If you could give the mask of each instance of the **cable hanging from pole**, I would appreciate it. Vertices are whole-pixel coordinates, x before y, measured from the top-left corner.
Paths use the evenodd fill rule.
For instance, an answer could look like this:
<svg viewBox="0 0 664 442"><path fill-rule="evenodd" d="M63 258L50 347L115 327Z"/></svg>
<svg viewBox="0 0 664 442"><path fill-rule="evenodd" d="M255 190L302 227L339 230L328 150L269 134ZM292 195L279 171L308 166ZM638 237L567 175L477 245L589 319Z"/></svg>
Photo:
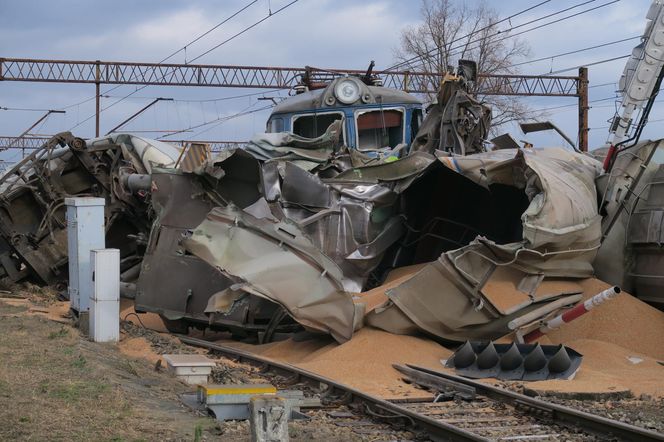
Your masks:
<svg viewBox="0 0 664 442"><path fill-rule="evenodd" d="M266 20L298 2L300 0L294 0L275 11L270 15L269 15L240 31L228 39L190 60L188 64L190 64L194 61L209 53L248 31ZM148 86L149 85L144 85L106 107L101 109L100 113L110 108ZM92 115L78 123L78 124L69 129L70 131L96 116ZM159 79L162 79L167 75L165 74ZM112 88L107 93L113 90Z"/></svg>
<svg viewBox="0 0 664 442"><path fill-rule="evenodd" d="M180 52L187 47L198 41L207 35L244 11L257 2L259 0L252 0L252 1L207 31L186 44L181 48L174 52L157 63L157 64L161 64ZM100 111L100 113L120 102L147 86L143 87L138 89L121 99L113 103ZM81 121L69 129L70 131L93 118L95 116L93 115ZM105 92L107 94L124 85L117 85ZM89 99L77 104L64 107L65 108L72 107L94 99L96 97L92 97Z"/></svg>

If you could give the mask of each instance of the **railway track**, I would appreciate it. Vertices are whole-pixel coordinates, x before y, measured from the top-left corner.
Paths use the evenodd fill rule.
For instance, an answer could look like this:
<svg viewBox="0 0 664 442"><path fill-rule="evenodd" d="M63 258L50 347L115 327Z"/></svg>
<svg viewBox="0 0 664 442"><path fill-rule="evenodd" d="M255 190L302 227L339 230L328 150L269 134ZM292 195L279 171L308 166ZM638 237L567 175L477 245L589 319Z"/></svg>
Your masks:
<svg viewBox="0 0 664 442"><path fill-rule="evenodd" d="M395 366L409 381L426 387L439 393L434 401L405 399L388 401L365 393L336 381L289 364L273 361L240 349L191 337L177 336L183 343L208 349L234 359L258 365L263 373L276 373L289 380L290 384L303 383L326 387L323 395L329 404L354 404L365 416L415 428L432 440L473 441L490 441L494 440L515 441L604 440L664 441L664 435L628 424L537 399L497 387L441 372L411 365ZM333 411L328 414L339 421L338 425L361 427L368 433L378 431L369 420L364 420L356 414L343 411Z"/></svg>

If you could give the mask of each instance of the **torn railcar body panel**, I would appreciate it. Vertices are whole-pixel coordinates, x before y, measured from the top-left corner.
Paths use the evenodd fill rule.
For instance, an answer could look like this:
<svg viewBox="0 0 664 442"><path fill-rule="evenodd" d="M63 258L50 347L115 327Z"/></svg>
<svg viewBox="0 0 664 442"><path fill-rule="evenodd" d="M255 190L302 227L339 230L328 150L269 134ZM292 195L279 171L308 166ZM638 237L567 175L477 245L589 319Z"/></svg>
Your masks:
<svg viewBox="0 0 664 442"><path fill-rule="evenodd" d="M234 201L244 207L253 203L259 196L259 163L245 151L224 151L217 160L227 165L224 171L211 162L203 164L194 174L175 169L154 168L151 177L152 201L155 215L137 284L135 307L137 311L147 311L157 313L166 319L166 325L176 331L184 331L188 325L223 327L239 334L249 331L265 331L280 306L242 291L233 289L233 281L213 266L196 256L188 253L182 243L183 239L202 222L213 207ZM275 329L293 328L291 323Z"/></svg>
<svg viewBox="0 0 664 442"><path fill-rule="evenodd" d="M597 271L597 277L611 284L619 286L645 301L660 306L664 305L664 296L662 290L664 283L664 220L664 168L662 159L664 152L664 140L647 140L626 148L618 153L609 174L600 177L597 184L600 198L602 212L606 214L603 221L604 240L594 264ZM607 149L599 149L595 152L601 157L606 157Z"/></svg>
<svg viewBox="0 0 664 442"><path fill-rule="evenodd" d="M430 255L430 240L411 255L399 252L408 246L402 230L409 212L401 209L415 195L425 191L429 205L434 194L438 205L447 205L459 195L448 186L454 176L484 193L487 202L496 191L495 199L508 198L529 201L527 205L513 204L509 209L517 216L522 226L521 233L502 236L514 242L498 242L479 236L472 243L469 235L461 248L449 249L417 273L413 278L386 292L393 306L367 316L368 323L394 331L396 317L403 317L401 330L419 329L448 340L496 338L510 332L506 323L572 292L565 287L541 294L552 277L586 277L592 274L591 262L600 237L593 184L598 164L562 150L540 151L507 150L462 157L436 157L420 151L395 162L348 169L327 180L287 162L277 164L274 173L266 174L266 163L260 167L262 192L270 195L270 201L261 198L243 210L232 206L215 208L184 244L188 251L219 268L235 282L247 285L241 289L281 304L299 323L316 330L329 332L340 341L350 338L356 320L349 293L365 289L368 274L387 261L397 263L396 267L418 263ZM228 153L200 176L224 176L238 172L229 161L235 154ZM513 302L506 303L495 297L492 285L510 283ZM221 189L225 187L208 180L206 185ZM446 177L446 181L426 181L435 176ZM466 201L459 210L479 204ZM500 204L494 210L506 210ZM498 220L488 219L488 226ZM438 234L430 238L441 241ZM380 320L389 317L389 324Z"/></svg>
<svg viewBox="0 0 664 442"><path fill-rule="evenodd" d="M440 162L484 187L500 184L517 187L527 194L530 203L521 217L523 225L523 240L518 242L499 244L479 236L466 246L446 252L398 286L386 291L391 304L367 314L366 323L393 332L419 330L449 341L461 341L465 339L495 339L510 332L508 323L550 302L575 291L564 284L550 284L555 278L588 277L592 275L592 263L601 240L600 218L597 212L594 180L599 172L598 163L579 154L553 149L542 151L504 150L461 157L440 156ZM497 297L495 287L501 284Z"/></svg>
<svg viewBox="0 0 664 442"><path fill-rule="evenodd" d="M184 248L180 243L182 236L188 229L192 229L202 221L214 205L207 199L194 196L203 194L203 189L196 181L176 170L167 170L155 169L152 174L152 202L155 213L155 218L137 282L136 307L138 311L150 310L160 314L172 321L191 314L192 319L208 321L203 311L207 304L209 296L228 287L231 282L213 267L194 256L186 255Z"/></svg>
<svg viewBox="0 0 664 442"><path fill-rule="evenodd" d="M482 240L483 245L489 248L495 259L508 258L499 262L511 261L514 265L532 273L542 273L550 276L573 277L588 277L592 275L593 269L591 265L601 240L601 218L598 214L594 181L602 171L600 163L585 155L558 148L509 150L508 149L460 157L439 157L441 162L482 186L489 187L494 184L503 184L521 189L531 202L521 216L523 228L523 240L521 245L515 244L496 245ZM461 259L455 256L455 263Z"/></svg>
<svg viewBox="0 0 664 442"><path fill-rule="evenodd" d="M293 223L256 218L245 211L232 206L214 208L189 239L183 241L188 251L215 266L239 283L244 284L242 290L263 297L284 307L293 318L306 327L330 334L338 341L343 342L352 338L355 320L355 307L349 294L344 291L341 281L343 276L337 265L317 249Z"/></svg>
<svg viewBox="0 0 664 442"><path fill-rule="evenodd" d="M127 187L125 178L130 175L149 173L152 163L159 162L172 167L177 149L159 142L122 134L85 141L67 132L55 136L42 147L18 163L0 178L1 199L0 204L0 278L7 277L14 282L28 278L36 282L49 284L66 280L67 249L64 198L82 196L102 197L106 200L105 211L106 245L120 249L123 260L122 271L140 261L140 245L135 241L127 241L128 234L137 238L148 232L147 194L134 195Z"/></svg>
<svg viewBox="0 0 664 442"><path fill-rule="evenodd" d="M398 214L399 195L393 190L394 184L382 185L377 181L411 180L437 161L431 154L419 153L396 163L363 168L369 176L324 180L289 161L258 161L245 150L224 152L191 173L156 169L152 175L153 203L156 215L138 284L136 303L139 310L159 313L170 319L183 319L223 326L238 323L234 307L206 317L204 311L217 304L212 298L221 298L224 305L228 297L225 291L231 283L247 278L233 272L234 266L222 269L232 279L225 283L221 278L211 278L209 272L220 266L199 253L187 254L180 240L196 227L213 207L226 208L232 203L246 218L248 225L256 227L259 219L265 230L280 223L292 230L307 244L307 253L315 255L322 267L313 272L334 275L335 289L325 288L329 294L338 291L345 294L334 298L344 306L330 308L332 316L339 315L335 310L350 312L350 317L333 334L341 340L348 339L355 321L350 292L362 291L370 272L376 268L387 249L397 242L404 232L403 216ZM293 304L290 287L274 287L270 294L247 286L238 289L283 304L290 312L302 310L300 299ZM271 263L255 263L268 271ZM258 315L253 311L248 317L256 319ZM328 268L330 259L336 266L332 269ZM251 322L245 322L246 328L252 328ZM179 272L177 281L169 282ZM298 313L294 313L293 318L300 320ZM319 324L311 327L322 330Z"/></svg>

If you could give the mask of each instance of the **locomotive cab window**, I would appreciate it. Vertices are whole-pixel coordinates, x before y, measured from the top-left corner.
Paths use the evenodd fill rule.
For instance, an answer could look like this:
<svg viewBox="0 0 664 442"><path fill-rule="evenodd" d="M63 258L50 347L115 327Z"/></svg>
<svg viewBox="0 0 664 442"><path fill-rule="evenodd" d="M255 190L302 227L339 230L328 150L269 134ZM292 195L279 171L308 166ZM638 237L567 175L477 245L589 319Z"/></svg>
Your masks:
<svg viewBox="0 0 664 442"><path fill-rule="evenodd" d="M336 121L343 119L343 113L337 112L333 113L322 113L303 115L293 117L293 133L304 137L315 138L323 135L330 125Z"/></svg>
<svg viewBox="0 0 664 442"><path fill-rule="evenodd" d="M283 118L279 117L274 117L269 120L267 124L267 132L270 133L274 133L283 132L284 130L284 122Z"/></svg>
<svg viewBox="0 0 664 442"><path fill-rule="evenodd" d="M357 146L359 150L375 150L388 147L393 148L404 141L404 111L396 109L377 109L369 111L356 113L357 141Z"/></svg>

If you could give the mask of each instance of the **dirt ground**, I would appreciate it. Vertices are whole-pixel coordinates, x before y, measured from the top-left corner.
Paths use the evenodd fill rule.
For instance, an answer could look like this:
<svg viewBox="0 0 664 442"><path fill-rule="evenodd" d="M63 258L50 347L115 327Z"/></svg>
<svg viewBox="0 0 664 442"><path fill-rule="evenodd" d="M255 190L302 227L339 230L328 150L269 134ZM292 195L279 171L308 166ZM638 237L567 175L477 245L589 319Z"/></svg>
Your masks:
<svg viewBox="0 0 664 442"><path fill-rule="evenodd" d="M115 345L93 343L79 333L68 316L68 303L56 300L56 294L48 289L27 286L9 293L0 293L0 395L0 440L87 440L116 441L209 440L242 441L249 439L249 427L246 421L218 422L183 406L178 395L194 390L164 372L161 356L167 353L202 353L218 362L211 380L216 383L272 383L280 389L279 381L263 374L254 367L211 354L202 349L184 345L171 335L143 328L142 319L133 314L130 306L124 306L125 320L121 324L121 342ZM293 349L287 341L260 346L266 356L277 358L287 353L295 364L315 364L309 369L322 368L333 370L335 375L358 381L365 388L377 383L384 387L390 383L376 375L378 370L346 363L358 357L353 345L339 348L328 341L305 341ZM288 427L292 441L322 440L329 441L417 440L422 436L406 431L397 431L382 423L365 423L366 416L356 413L355 419L361 425L347 426L330 415L329 410L308 410L309 420L291 422ZM550 397L546 399L658 431L664 431L664 401L634 390L635 395L580 401L572 398ZM394 348L409 349L399 353L400 360L411 354L432 353L434 364L451 351L418 342L415 338L389 335L383 345L369 345L371 359L380 360L394 356ZM361 337L371 338L371 330L364 330L352 342L367 350ZM383 392L385 396L406 394L402 387ZM368 369L377 382L371 383L362 374ZM508 387L520 391L525 386L512 383ZM418 390L418 396L428 392Z"/></svg>
<svg viewBox="0 0 664 442"><path fill-rule="evenodd" d="M0 440L25 441L223 441L246 441L250 438L248 421L220 422L186 408L179 400L179 394L195 391L165 372L163 362L157 367L156 363L164 353L206 353L201 349L184 345L171 336L145 329L130 322L122 322L121 341L118 345L93 343L83 336L67 316L66 303L57 301L54 293L46 289L29 287L25 290L0 294L0 426ZM364 441L385 440L386 433L396 440L418 440L418 436L406 431L392 431L388 425L376 423L377 434L358 434L353 428L336 425L325 409L308 411L310 419L289 423L291 441ZM259 375L256 369L218 356L209 355L219 363L213 372L213 381L217 383L263 383L271 381Z"/></svg>
<svg viewBox="0 0 664 442"><path fill-rule="evenodd" d="M77 329L36 315L28 315L28 306L12 305L0 301L0 434L0 440L134 441L145 440L185 440L206 439L219 433L216 422L208 417L197 416L180 405L177 395L189 388L166 374L158 372L146 361L128 358L121 355L114 346L93 343L81 337Z"/></svg>

